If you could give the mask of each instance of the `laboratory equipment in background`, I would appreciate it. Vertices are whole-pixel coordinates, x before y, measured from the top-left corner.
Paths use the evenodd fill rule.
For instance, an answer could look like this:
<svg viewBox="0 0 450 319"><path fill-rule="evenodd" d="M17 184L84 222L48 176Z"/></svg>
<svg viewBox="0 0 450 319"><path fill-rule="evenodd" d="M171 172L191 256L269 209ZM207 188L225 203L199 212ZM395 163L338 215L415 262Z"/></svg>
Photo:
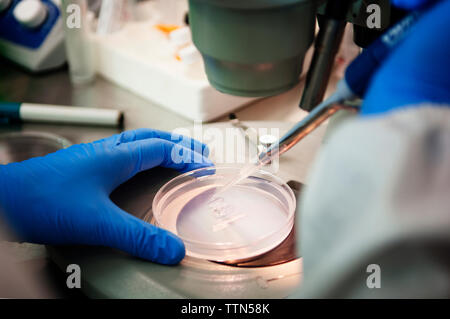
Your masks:
<svg viewBox="0 0 450 319"><path fill-rule="evenodd" d="M98 74L115 83L131 91L189 119L195 120L208 121L225 114L254 100L254 98L237 97L217 91L209 84L204 69L201 55L192 43L190 29L185 23L185 19L188 9L187 0L164 0L162 1L142 1L134 4L134 19L123 21L100 19L105 15L102 10L109 10L109 16L123 16L113 12L118 9L118 5L105 7L101 9L97 32L93 38L93 44L96 54L96 70ZM111 21L115 21L117 25L111 26ZM107 21L108 26L102 24Z"/></svg>
<svg viewBox="0 0 450 319"><path fill-rule="evenodd" d="M196 44L203 53L209 81L218 89L235 95L250 96L261 96L277 94L286 90L297 83L301 71L298 66L306 51L303 47L296 47L284 43L284 37L280 42L280 36L288 31L282 18L287 19L290 25L300 19L300 14L307 14L309 10L316 11L312 1L287 1L278 6L273 3L249 2L244 4L231 2L224 4L215 0L190 0L190 12ZM351 6L351 0L339 3L331 1L323 6L318 15L320 29L315 44L315 50L307 76L300 107L311 112L287 132L281 139L259 155L256 165L250 165L241 169L237 176L221 187L216 193L235 187L263 165L270 163L273 159L289 150L331 116L340 110L359 111L359 104L351 103L354 98L363 98L373 75L398 42L402 40L416 20L419 13L413 12L396 24L381 37L373 41L364 52L357 57L346 70L344 77L340 80L334 93L321 104L335 60L346 27L347 11ZM262 35L264 21L269 20L274 22L275 30L267 39L276 48L271 51ZM253 14L249 16L254 20L251 28L246 28L247 21L242 20L247 16L250 9ZM309 44L308 34L312 33L313 23L305 22L311 26L311 33L303 26L302 30L306 35L306 48ZM235 26L245 28L244 37L236 36ZM272 61L271 68L261 68L265 61ZM243 49L245 40L256 39ZM227 26L222 22L232 19L235 23ZM213 42L218 35L222 41ZM295 12L299 13L294 19L291 15ZM365 11L370 13L370 5ZM285 70L293 70L294 75ZM377 8L381 15L381 6ZM288 41L294 40L287 36ZM288 58L295 53L294 58ZM295 33L294 38L300 36ZM255 56L259 58L249 59ZM370 27L367 19L366 24Z"/></svg>
<svg viewBox="0 0 450 319"><path fill-rule="evenodd" d="M324 95L347 22L354 23L354 40L359 45L366 46L387 27L398 18L388 0L380 0L368 2L355 0L335 1L296 0L264 1L251 0L245 1L194 0L189 0L189 14L194 44L202 54L208 79L213 86L223 92L240 96L264 97L280 93L293 87L299 80L306 51L314 42L314 52L308 71L300 107L308 111L320 103ZM314 41L314 28L317 16L319 31Z"/></svg>
<svg viewBox="0 0 450 319"><path fill-rule="evenodd" d="M0 54L30 71L35 72L45 71L60 67L65 63L66 59L64 44L63 21L59 5L59 1L45 0L0 0Z"/></svg>
<svg viewBox="0 0 450 319"><path fill-rule="evenodd" d="M101 1L101 5L97 24L97 28L96 33L102 35L103 35L115 32L121 29L126 22L132 21L135 19L135 15L134 8L135 8L136 0L121 0L119 1Z"/></svg>
<svg viewBox="0 0 450 319"><path fill-rule="evenodd" d="M376 30L367 27L368 15L367 4L362 0L332 1L300 0L266 1L235 1L189 0L189 26L185 25L182 12L188 12L187 0L167 0L162 1L146 1L136 3L134 12L141 12L141 18L123 24L119 30L106 34L97 34L94 39L97 57L96 69L98 73L109 80L188 118L194 120L209 121L226 114L256 99L281 93L294 87L305 73L306 79L301 107L308 111L323 98L344 33L347 22L354 23L354 39L357 44L365 46L398 18L387 0L374 1L381 13ZM306 52L313 44L316 27L316 15L319 27L311 63ZM148 17L142 17L142 12L149 12Z"/></svg>
<svg viewBox="0 0 450 319"><path fill-rule="evenodd" d="M91 13L89 20L89 14L87 0L62 0L62 10L65 23L64 24L65 44L71 82L76 85L91 83L95 76L95 60L94 49L90 43L90 37L92 33L91 26L92 20L93 18Z"/></svg>
<svg viewBox="0 0 450 319"><path fill-rule="evenodd" d="M413 12L401 20L390 29L381 37L373 41L370 46L351 62L340 81L336 84L336 90L327 98L317 105L311 108L312 110L308 115L290 129L278 142L271 145L266 152L261 152L259 156L260 165L264 165L269 162L273 156L278 156L290 149L315 129L323 122L339 110L345 110L356 112L360 110L360 103L353 101L357 98L363 98L375 73L379 68L383 61L391 54L392 50L408 33L421 14L418 12Z"/></svg>

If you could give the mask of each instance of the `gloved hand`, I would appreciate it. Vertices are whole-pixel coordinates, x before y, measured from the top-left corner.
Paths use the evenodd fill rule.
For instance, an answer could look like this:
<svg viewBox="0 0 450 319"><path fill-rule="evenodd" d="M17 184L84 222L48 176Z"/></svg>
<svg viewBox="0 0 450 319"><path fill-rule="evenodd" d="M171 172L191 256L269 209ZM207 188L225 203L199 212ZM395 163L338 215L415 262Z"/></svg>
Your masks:
<svg viewBox="0 0 450 319"><path fill-rule="evenodd" d="M431 3L437 1L435 0L392 0L391 2L396 6L403 9L410 10L414 10L419 9L430 4Z"/></svg>
<svg viewBox="0 0 450 319"><path fill-rule="evenodd" d="M450 0L443 0L437 2L424 12L405 38L394 50L374 76L365 98L361 111L361 115L377 114L402 107L416 106L422 103L428 103L450 105L450 79L449 75L450 67L450 42L447 34L450 29ZM423 7L425 2L433 3L436 1L416 1L398 0L394 2L408 8Z"/></svg>
<svg viewBox="0 0 450 319"><path fill-rule="evenodd" d="M75 145L43 157L34 158L18 163L0 165L0 210L6 217L20 238L30 242L48 244L80 244L109 246L125 251L135 256L164 264L178 263L184 256L185 252L183 242L171 233L149 224L127 213L115 205L109 198L110 193L118 186L139 172L157 166L173 168L182 172L206 166L212 165L208 159L200 154L208 155L206 146L197 141L183 137L176 143L172 142L170 133L146 129L134 130L91 143Z"/></svg>

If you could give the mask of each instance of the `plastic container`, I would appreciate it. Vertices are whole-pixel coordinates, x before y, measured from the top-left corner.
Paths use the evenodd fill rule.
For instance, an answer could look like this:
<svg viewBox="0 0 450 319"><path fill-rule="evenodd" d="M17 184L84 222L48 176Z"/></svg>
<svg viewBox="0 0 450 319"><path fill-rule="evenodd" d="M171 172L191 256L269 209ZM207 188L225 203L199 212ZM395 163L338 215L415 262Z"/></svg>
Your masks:
<svg viewBox="0 0 450 319"><path fill-rule="evenodd" d="M156 195L153 202L153 214L156 225L172 232L181 238L185 244L187 255L194 257L217 261L226 261L247 260L267 252L279 245L289 234L293 226L296 202L293 192L285 183L275 176L265 171L259 171L240 182L226 191L214 196L215 190L237 175L240 171L238 167L215 167L195 170L176 177L163 186Z"/></svg>
<svg viewBox="0 0 450 319"><path fill-rule="evenodd" d="M63 19L68 23L64 23L65 40L66 51L69 67L70 78L73 85L82 85L90 83L94 80L95 74L94 49L90 39L91 33L89 22L87 17L88 13L87 0L62 0L62 5ZM69 17L74 14L71 10L73 10L78 7L78 11L73 11L80 13L79 20ZM79 26L74 22L80 22Z"/></svg>

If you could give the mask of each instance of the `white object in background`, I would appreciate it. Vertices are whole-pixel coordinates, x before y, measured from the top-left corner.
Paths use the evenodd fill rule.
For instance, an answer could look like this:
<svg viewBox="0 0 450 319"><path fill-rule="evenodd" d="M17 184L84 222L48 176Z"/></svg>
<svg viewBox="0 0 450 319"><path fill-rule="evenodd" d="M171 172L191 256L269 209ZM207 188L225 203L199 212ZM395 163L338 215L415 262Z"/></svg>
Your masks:
<svg viewBox="0 0 450 319"><path fill-rule="evenodd" d="M113 1L102 1L97 27L97 34L103 35L115 32L119 30L122 26L122 11L125 5L124 0L115 0Z"/></svg>
<svg viewBox="0 0 450 319"><path fill-rule="evenodd" d="M1 12L6 9L8 8L12 1L13 0L0 0L0 12Z"/></svg>
<svg viewBox="0 0 450 319"><path fill-rule="evenodd" d="M33 47L28 45L27 41L23 42L23 38L6 38L0 37L0 53L7 58L33 72L38 72L45 71L60 67L65 63L66 59L64 44L64 38L63 25L61 16L60 14L53 24L49 26L50 30L46 35L42 43L37 47ZM44 19L41 23L48 19L55 19L56 10L52 10L52 16L45 6L54 5L49 3L45 4L39 1L37 6L28 0L23 0L17 3L15 8L10 7L14 4L9 0L0 0L1 11L12 10L16 19L10 19L10 24L6 26L7 30L18 30L17 34L26 33L32 31L37 37L42 31L38 27L30 28L31 26L39 25L39 22L42 18L42 12L45 12ZM28 15L23 13L24 7L26 10L30 3L34 13ZM0 19L7 17L7 15L3 15ZM39 9L42 5L45 9ZM16 11L17 7L21 8Z"/></svg>
<svg viewBox="0 0 450 319"><path fill-rule="evenodd" d="M115 32L121 29L125 22L135 21L135 8L136 0L115 0L113 1L102 1L101 5L100 12L97 24L97 34L103 35Z"/></svg>
<svg viewBox="0 0 450 319"><path fill-rule="evenodd" d="M185 117L193 120L208 121L228 113L256 99L257 98L239 97L222 93L213 88L208 82L201 59L190 65L186 65L177 60L172 46L166 35L154 26L154 22L136 22L127 24L118 32L102 36L97 35L93 38L97 56L96 69L99 74L117 84L133 92Z"/></svg>
<svg viewBox="0 0 450 319"><path fill-rule="evenodd" d="M185 64L188 65L192 64L201 59L201 54L193 44L192 41L191 32L189 27L182 27L169 32L169 40L170 44L174 47L174 52L178 60L179 60Z"/></svg>
<svg viewBox="0 0 450 319"><path fill-rule="evenodd" d="M90 26L87 19L87 15L88 9L86 0L63 0L62 3L64 20L68 20L68 16L67 7L72 4L76 5L80 8L81 20L81 27L70 27L67 23L64 29L65 33L65 38L66 52L68 60L71 82L74 84L85 84L91 82L95 76L95 68L94 64L95 60L94 53L90 44L89 38L91 34L90 30Z"/></svg>
<svg viewBox="0 0 450 319"><path fill-rule="evenodd" d="M179 50L178 55L179 60L185 64L188 65L194 64L195 62L200 61L202 57L201 54L193 44Z"/></svg>
<svg viewBox="0 0 450 319"><path fill-rule="evenodd" d="M36 28L40 26L45 20L47 13L47 9L45 5L39 0L23 0L18 3L14 9L13 14L16 20L20 22L24 26L30 28Z"/></svg>
<svg viewBox="0 0 450 319"><path fill-rule="evenodd" d="M169 42L175 46L179 46L187 44L192 42L191 32L189 27L181 27L170 32L169 35Z"/></svg>
<svg viewBox="0 0 450 319"><path fill-rule="evenodd" d="M67 123L76 124L91 125L110 126L115 126L119 125L123 115L121 111L110 109L92 108L51 105L26 103L22 103L20 107L20 117L22 121L37 122L48 122L62 124L69 124Z"/></svg>

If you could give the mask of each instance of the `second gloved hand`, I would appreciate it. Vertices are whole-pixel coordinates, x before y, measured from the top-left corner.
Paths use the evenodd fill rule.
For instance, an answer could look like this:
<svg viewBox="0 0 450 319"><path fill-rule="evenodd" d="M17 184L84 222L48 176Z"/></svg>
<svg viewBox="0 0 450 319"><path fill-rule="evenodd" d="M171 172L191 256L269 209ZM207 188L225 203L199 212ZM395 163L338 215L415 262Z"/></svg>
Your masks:
<svg viewBox="0 0 450 319"><path fill-rule="evenodd" d="M185 252L183 242L171 233L149 224L129 214L118 207L109 199L109 195L115 188L141 171L157 166L173 168L183 172L213 164L202 154L207 152L206 146L195 140L188 139L189 143L174 143L170 133L146 129L129 131L92 143L75 145L43 157L35 158L22 162L0 166L0 214L4 215L21 240L46 244L82 244L107 246L119 249L138 257L165 264L173 264L179 262L184 256Z"/></svg>
<svg viewBox="0 0 450 319"><path fill-rule="evenodd" d="M393 2L406 8L414 8L428 5L424 12L405 38L394 50L375 75L365 98L361 111L362 115L380 114L392 110L404 107L417 106L421 104L450 105L450 79L449 75L450 67L450 42L448 38L448 31L450 27L450 0L434 1L424 1L398 0Z"/></svg>

